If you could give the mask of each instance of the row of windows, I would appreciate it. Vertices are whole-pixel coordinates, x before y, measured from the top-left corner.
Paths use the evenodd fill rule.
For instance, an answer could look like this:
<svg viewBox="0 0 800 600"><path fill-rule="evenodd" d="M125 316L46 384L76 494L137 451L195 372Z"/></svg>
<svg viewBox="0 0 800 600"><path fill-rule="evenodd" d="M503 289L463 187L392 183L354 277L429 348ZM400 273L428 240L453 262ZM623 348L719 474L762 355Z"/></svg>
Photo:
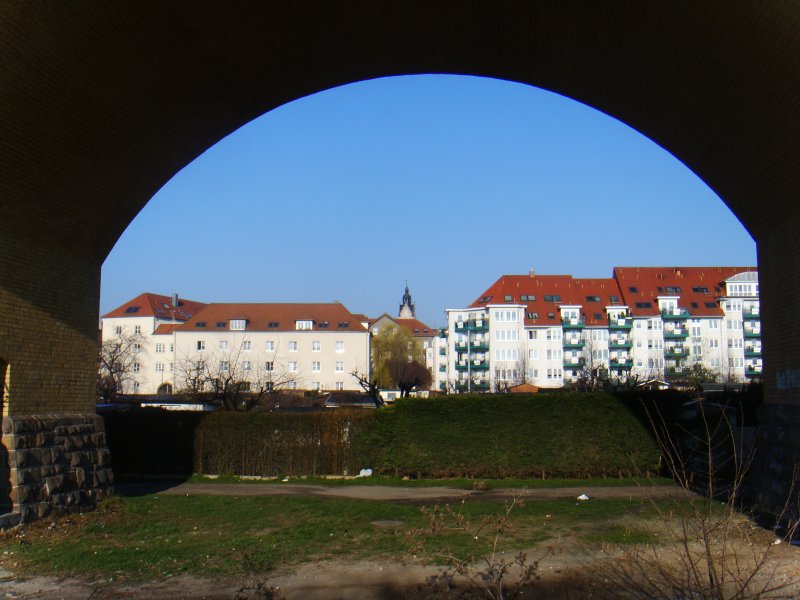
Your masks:
<svg viewBox="0 0 800 600"><path fill-rule="evenodd" d="M275 352L279 345L274 341L265 341L265 351L270 352ZM312 352L322 352L322 347L321 341L312 341L311 348ZM344 341L335 341L335 352L340 353L345 351L345 345ZM252 351L252 342L249 340L243 340L241 346L242 351ZM293 352L298 352L298 342L293 340L288 342L288 351ZM219 349L225 351L229 351L229 342L226 340L219 340ZM197 351L202 351L206 349L206 344L205 340L197 340L196 347ZM164 344L156 344L156 352L163 351L163 345ZM161 351L157 348L162 345Z"/></svg>

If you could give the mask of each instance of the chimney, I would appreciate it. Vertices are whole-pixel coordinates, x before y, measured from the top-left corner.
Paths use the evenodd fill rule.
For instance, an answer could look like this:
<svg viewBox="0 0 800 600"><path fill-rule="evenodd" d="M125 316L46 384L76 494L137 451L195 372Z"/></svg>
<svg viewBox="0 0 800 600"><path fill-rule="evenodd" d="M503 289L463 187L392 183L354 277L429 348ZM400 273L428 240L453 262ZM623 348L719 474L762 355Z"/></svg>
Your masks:
<svg viewBox="0 0 800 600"><path fill-rule="evenodd" d="M531 268L529 271L529 276L531 277L535 277L536 273L535 269Z"/></svg>
<svg viewBox="0 0 800 600"><path fill-rule="evenodd" d="M173 307L178 308L179 304L179 295L176 293L174 293L172 299L172 301Z"/></svg>

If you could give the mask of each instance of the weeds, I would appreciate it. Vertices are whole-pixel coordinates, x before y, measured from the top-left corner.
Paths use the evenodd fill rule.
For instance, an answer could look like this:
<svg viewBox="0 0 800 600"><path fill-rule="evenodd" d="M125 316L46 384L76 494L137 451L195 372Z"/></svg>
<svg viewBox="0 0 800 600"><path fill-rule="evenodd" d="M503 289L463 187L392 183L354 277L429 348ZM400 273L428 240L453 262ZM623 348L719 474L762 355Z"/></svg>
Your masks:
<svg viewBox="0 0 800 600"><path fill-rule="evenodd" d="M444 531L459 532L472 540L480 556L458 556L448 549L433 551L432 558L445 563L448 568L426 581L436 598L461 597L476 593L488 599L499 600L516 597L524 586L528 587L538 579L539 562L554 551L550 546L538 559L530 560L526 552L519 552L512 556L502 552L501 543L512 527L511 516L514 509L524 507L523 491L514 495L511 501L505 503L503 511L496 515L486 515L475 522L464 513L465 499L461 501L456 511L449 505L421 509L428 519L428 527L411 533L418 541L416 548L417 552L424 551L425 540L435 537Z"/></svg>
<svg viewBox="0 0 800 600"><path fill-rule="evenodd" d="M628 551L618 560L604 564L597 574L614 597L661 600L734 600L796 597L791 590L798 582L797 577L782 580L777 577L778 563L773 559L781 541L790 541L797 528L797 522L788 521L783 538L775 538L756 525L749 515L741 512L743 485L753 457L753 450L745 451L742 436L738 435L726 412L721 411L716 419L710 419L703 404L698 403L699 429L689 435L687 443L680 443L676 435L669 433L662 417L649 415L667 467L685 495L680 508L669 509L654 503L663 525L662 543L648 543ZM789 509L788 502L778 522L784 522Z"/></svg>

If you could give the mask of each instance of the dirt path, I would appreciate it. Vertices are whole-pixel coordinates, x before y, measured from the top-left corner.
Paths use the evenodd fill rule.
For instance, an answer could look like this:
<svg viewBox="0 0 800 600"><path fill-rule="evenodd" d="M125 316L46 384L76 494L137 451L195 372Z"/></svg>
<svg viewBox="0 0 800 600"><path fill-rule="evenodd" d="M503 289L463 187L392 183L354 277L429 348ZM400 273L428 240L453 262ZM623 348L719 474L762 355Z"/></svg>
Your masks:
<svg viewBox="0 0 800 600"><path fill-rule="evenodd" d="M283 483L267 484L183 483L174 485L136 484L117 485L117 490L124 495L158 494L173 495L264 496L335 497L382 501L415 502L449 501L467 498L478 500L495 500L512 498L521 489L465 490L441 486L429 487L402 487L373 485L331 486ZM621 486L617 487L575 487L526 489L524 495L526 499L572 499L586 493L590 498L607 499L621 498L642 499L662 499L682 497L685 493L679 486Z"/></svg>

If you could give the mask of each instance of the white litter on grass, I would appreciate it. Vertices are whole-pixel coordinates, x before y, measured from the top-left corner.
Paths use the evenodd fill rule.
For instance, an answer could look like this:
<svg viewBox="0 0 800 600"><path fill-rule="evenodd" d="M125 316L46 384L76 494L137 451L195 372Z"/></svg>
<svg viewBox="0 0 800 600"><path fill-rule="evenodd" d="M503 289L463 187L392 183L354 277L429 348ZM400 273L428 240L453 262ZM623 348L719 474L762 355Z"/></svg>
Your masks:
<svg viewBox="0 0 800 600"><path fill-rule="evenodd" d="M782 543L782 539L778 538L776 538L772 543L772 545L778 545Z"/></svg>
<svg viewBox="0 0 800 600"><path fill-rule="evenodd" d="M282 482L288 482L289 480L289 478L287 477L283 479Z"/></svg>
<svg viewBox="0 0 800 600"><path fill-rule="evenodd" d="M590 498L589 496L585 494L580 494L582 495L577 496L577 500L586 501L584 500L589 500Z"/></svg>
<svg viewBox="0 0 800 600"><path fill-rule="evenodd" d="M371 468L364 468L366 469L361 469L359 473L356 477L367 477L371 476L373 472Z"/></svg>

